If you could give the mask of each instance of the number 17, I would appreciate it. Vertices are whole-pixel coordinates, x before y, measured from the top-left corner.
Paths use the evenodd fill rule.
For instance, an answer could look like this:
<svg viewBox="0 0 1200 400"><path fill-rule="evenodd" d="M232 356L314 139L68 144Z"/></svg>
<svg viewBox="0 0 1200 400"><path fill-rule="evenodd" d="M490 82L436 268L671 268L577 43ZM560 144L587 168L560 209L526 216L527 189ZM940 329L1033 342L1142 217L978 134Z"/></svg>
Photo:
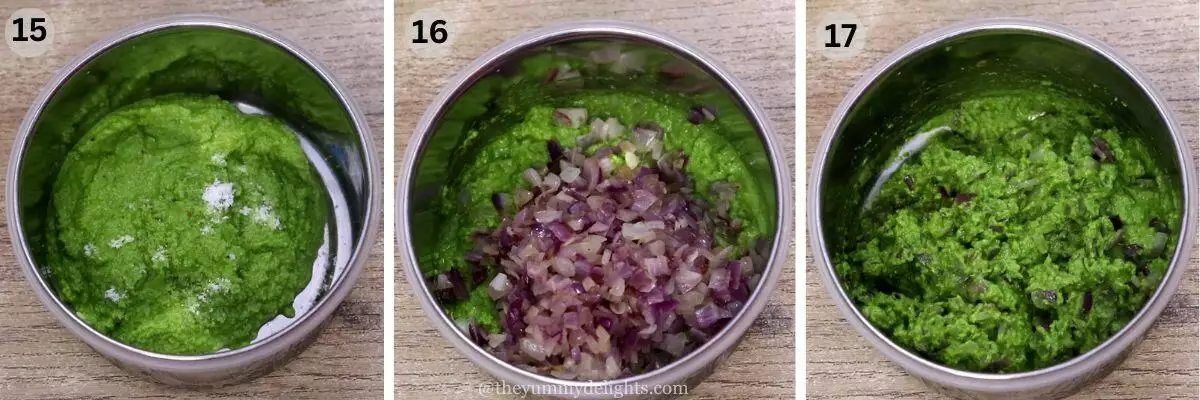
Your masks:
<svg viewBox="0 0 1200 400"><path fill-rule="evenodd" d="M838 43L836 37L837 24L830 24L825 26L825 30L829 31L830 37L830 41L824 44L825 47L849 47L850 45L857 27L857 24L841 24L841 28L849 30L844 43Z"/></svg>

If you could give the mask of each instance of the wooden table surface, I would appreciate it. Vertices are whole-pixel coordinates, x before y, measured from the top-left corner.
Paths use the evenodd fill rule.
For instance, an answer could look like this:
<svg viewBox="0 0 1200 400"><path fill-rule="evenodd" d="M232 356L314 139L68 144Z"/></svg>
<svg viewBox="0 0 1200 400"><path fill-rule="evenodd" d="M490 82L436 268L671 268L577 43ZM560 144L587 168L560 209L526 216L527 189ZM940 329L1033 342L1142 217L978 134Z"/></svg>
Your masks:
<svg viewBox="0 0 1200 400"><path fill-rule="evenodd" d="M865 32L866 48L851 60L831 61L810 45L807 54L807 160L811 159L829 117L846 92L864 72L896 48L923 33L957 21L982 17L1025 16L1055 21L1090 34L1113 47L1144 72L1170 103L1196 154L1197 110L1197 25L1198 9L1196 1L1082 1L1042 2L1024 7L1008 2L948 1L909 3L889 1L823 0L807 2L807 35L827 34L817 25L826 12L843 11L857 15ZM806 275L807 328L807 395L813 399L888 398L924 399L934 397L924 386L874 350L846 321L830 299L809 257ZM1077 398L1196 398L1198 391L1197 257L1194 251L1178 291L1142 343L1114 373L1085 389Z"/></svg>
<svg viewBox="0 0 1200 400"><path fill-rule="evenodd" d="M336 312L319 340L297 359L265 377L243 384L206 392L174 389L140 380L112 366L60 326L37 300L12 256L7 227L0 227L0 376L0 399L90 398L139 399L158 398L334 398L361 399L382 397L382 240L376 243L358 285ZM20 7L38 7L48 13L57 33L53 49L39 58L19 59L6 47L0 48L0 75L5 79L5 90L0 91L0 154L9 155L19 124L33 98L55 71L87 46L127 26L151 18L186 12L213 13L258 24L282 34L318 57L354 95L374 131L377 150L382 159L383 2L376 0L341 1L334 5L320 0L288 1L239 1L235 0L150 2L141 6L117 0L73 1L47 5L45 1L17 1L4 1L0 11L4 18Z"/></svg>
<svg viewBox="0 0 1200 400"><path fill-rule="evenodd" d="M523 0L491 1L438 1L434 6L397 4L396 19L396 118L397 170L404 154L405 146L419 118L447 80L487 50L516 34L557 21L584 19L615 19L638 22L668 31L712 53L739 77L767 110L788 153L788 160L794 165L793 147L794 107L794 7L791 1L781 0L733 5L720 1L690 1L646 2L634 1L565 3ZM741 345L709 379L691 392L695 399L771 399L792 397L794 392L794 257L789 258L774 296ZM396 391L403 398L430 399L481 398L476 387L492 380L440 337L420 308L403 273L397 271L396 326ZM413 23L409 17L425 6L441 10L450 35L458 35L446 57L430 58L416 57L409 49L412 40L404 30ZM397 270L403 270L398 259Z"/></svg>

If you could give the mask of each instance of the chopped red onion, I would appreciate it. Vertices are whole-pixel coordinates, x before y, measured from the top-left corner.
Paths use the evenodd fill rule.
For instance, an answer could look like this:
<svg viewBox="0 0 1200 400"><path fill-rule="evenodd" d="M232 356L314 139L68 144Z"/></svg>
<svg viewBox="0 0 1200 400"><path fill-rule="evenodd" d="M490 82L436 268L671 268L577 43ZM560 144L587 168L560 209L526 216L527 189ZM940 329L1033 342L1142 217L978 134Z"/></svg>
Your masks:
<svg viewBox="0 0 1200 400"><path fill-rule="evenodd" d="M574 276L576 272L576 268L574 264L571 260L565 259L562 257L556 257L553 261L553 268L556 273L562 276L570 278Z"/></svg>
<svg viewBox="0 0 1200 400"><path fill-rule="evenodd" d="M562 211L556 210L540 210L535 212L535 218L537 222L544 223L548 223L560 219L562 215Z"/></svg>
<svg viewBox="0 0 1200 400"><path fill-rule="evenodd" d="M522 207L529 201L533 199L533 194L528 190L523 189L519 189L515 191L515 192L513 197L515 201L515 207Z"/></svg>
<svg viewBox="0 0 1200 400"><path fill-rule="evenodd" d="M546 193L552 193L558 190L561 185L562 181L560 177L554 173L550 173L541 178L542 186Z"/></svg>
<svg viewBox="0 0 1200 400"><path fill-rule="evenodd" d="M666 257L658 256L659 257L646 258L641 261L646 271L656 278L670 275L670 270L669 261Z"/></svg>
<svg viewBox="0 0 1200 400"><path fill-rule="evenodd" d="M730 274L728 269L724 268L714 268L709 271L708 287L713 291L715 296L728 300L730 283Z"/></svg>
<svg viewBox="0 0 1200 400"><path fill-rule="evenodd" d="M581 174L581 169L573 166L563 168L561 174L560 174L562 181L569 184L574 182Z"/></svg>
<svg viewBox="0 0 1200 400"><path fill-rule="evenodd" d="M542 341L536 341L529 337L520 339L520 346L524 354L539 361L545 361L547 354L547 349Z"/></svg>
<svg viewBox="0 0 1200 400"><path fill-rule="evenodd" d="M622 135L625 127L615 118L611 118L605 119L596 118L592 120L591 127L591 131L586 135L580 136L577 140L577 145L581 148L585 149L596 143L609 139L618 137Z"/></svg>
<svg viewBox="0 0 1200 400"><path fill-rule="evenodd" d="M639 149L643 151L648 151L656 144L660 144L662 140L663 132L662 128L657 124L652 122L647 122L636 125L633 131L634 137L633 144Z"/></svg>
<svg viewBox="0 0 1200 400"><path fill-rule="evenodd" d="M626 165L631 168L635 168L639 166L640 160L635 151L628 151L624 153L624 160Z"/></svg>
<svg viewBox="0 0 1200 400"><path fill-rule="evenodd" d="M501 273L496 275L489 284L489 296L493 299L499 299L508 295L512 288L510 283L506 274Z"/></svg>
<svg viewBox="0 0 1200 400"><path fill-rule="evenodd" d="M583 176L587 181L589 190L594 188L599 183L601 176L601 169L600 162L595 159L586 159L583 164L582 172Z"/></svg>
<svg viewBox="0 0 1200 400"><path fill-rule="evenodd" d="M591 51L589 54L591 61L602 64L612 63L618 61L622 54L621 48L616 45L610 45L600 49Z"/></svg>
<svg viewBox="0 0 1200 400"><path fill-rule="evenodd" d="M437 274L435 281L436 281L435 290L442 290L451 289L453 286L446 274Z"/></svg>
<svg viewBox="0 0 1200 400"><path fill-rule="evenodd" d="M541 178L536 169L530 168L524 171L522 176L527 182L536 187L541 185Z"/></svg>
<svg viewBox="0 0 1200 400"><path fill-rule="evenodd" d="M469 256L479 259L476 265L498 265L499 271L488 283L488 294L498 302L504 335L472 334L472 338L506 361L535 372L567 379L611 379L654 369L697 348L728 321L746 302L755 275L749 258L730 247L716 250L714 234L731 230L736 224L727 213L737 186L714 182L710 193L717 206L698 202L684 170L687 158L678 152L662 152L662 128L645 122L634 129L634 142L622 141L617 146L598 148L592 156L548 143L551 161L545 168L526 170L522 177L535 189L519 189L510 197L499 197L503 218L499 226L483 237ZM580 139L580 147L620 135L624 127L613 118L593 121L591 133ZM439 275L436 288L457 294L461 290L450 274ZM585 115L573 109L557 109L555 118ZM625 165L614 165L609 155L621 155Z"/></svg>
<svg viewBox="0 0 1200 400"><path fill-rule="evenodd" d="M583 108L559 108L554 111L554 117L556 122L560 125L572 128L579 128L587 119L587 110Z"/></svg>
<svg viewBox="0 0 1200 400"><path fill-rule="evenodd" d="M599 166L600 166L603 173L607 174L612 172L616 168L615 164L610 158L605 158L598 161Z"/></svg>
<svg viewBox="0 0 1200 400"><path fill-rule="evenodd" d="M568 65L563 65L558 68L558 72L553 79L557 82L568 80L580 77L582 75L579 71L572 68Z"/></svg>
<svg viewBox="0 0 1200 400"><path fill-rule="evenodd" d="M694 125L699 125L706 118L700 106L694 106L690 108L689 107L687 120Z"/></svg>
<svg viewBox="0 0 1200 400"><path fill-rule="evenodd" d="M696 323L698 327L703 328L711 327L719 321L732 317L732 314L727 310L713 303L708 303L708 304L695 311L696 317Z"/></svg>
<svg viewBox="0 0 1200 400"><path fill-rule="evenodd" d="M645 62L645 57L643 53L638 51L624 51L620 56L610 67L611 71L616 74L623 74L634 71L642 72Z"/></svg>
<svg viewBox="0 0 1200 400"><path fill-rule="evenodd" d="M653 193L649 191L641 189L637 189L635 192L635 199L634 203L631 207L631 210L641 213L647 212L652 206L658 202L659 198Z"/></svg>
<svg viewBox="0 0 1200 400"><path fill-rule="evenodd" d="M571 230L576 232L584 230L585 227L587 227L587 223L585 219L581 218L573 218L567 221L567 225Z"/></svg>
<svg viewBox="0 0 1200 400"><path fill-rule="evenodd" d="M695 66L687 62L676 59L667 62L661 65L659 70L659 74L668 79L677 79L696 74L695 73Z"/></svg>
<svg viewBox="0 0 1200 400"><path fill-rule="evenodd" d="M557 221L553 221L545 225L547 228L558 241L562 242L566 242L571 238L573 234L572 230L565 225L561 222Z"/></svg>
<svg viewBox="0 0 1200 400"><path fill-rule="evenodd" d="M558 83L580 77L581 73L573 68L568 64L564 63L550 70L546 79L546 82L553 82Z"/></svg>
<svg viewBox="0 0 1200 400"><path fill-rule="evenodd" d="M674 277L677 289L679 293L686 294L694 288L702 281L704 275L686 268L681 268L676 271Z"/></svg>

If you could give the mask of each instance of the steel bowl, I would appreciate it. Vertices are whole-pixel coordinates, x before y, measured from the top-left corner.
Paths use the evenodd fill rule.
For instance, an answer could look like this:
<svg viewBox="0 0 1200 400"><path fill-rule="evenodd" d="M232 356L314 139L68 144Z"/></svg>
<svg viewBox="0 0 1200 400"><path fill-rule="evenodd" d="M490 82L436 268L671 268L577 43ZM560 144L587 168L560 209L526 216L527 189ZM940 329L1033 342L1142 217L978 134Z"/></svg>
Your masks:
<svg viewBox="0 0 1200 400"><path fill-rule="evenodd" d="M276 34L248 24L211 16L183 15L137 24L93 45L58 71L39 93L22 122L9 163L6 186L7 222L17 260L41 302L64 327L114 364L137 375L170 385L204 387L220 386L256 378L287 362L313 342L332 312L350 292L361 271L379 223L380 189L379 166L368 125L349 93L314 57ZM69 149L100 118L118 108L142 99L172 93L216 94L235 104L244 112L274 114L294 130L327 189L334 207L328 226L332 272L324 278L325 291L306 313L295 316L287 326L244 347L210 354L182 356L149 352L118 342L89 327L60 300L45 277L45 218L49 209L50 188Z"/></svg>
<svg viewBox="0 0 1200 400"><path fill-rule="evenodd" d="M422 308L440 333L463 355L492 375L508 384L521 386L546 397L612 398L617 393L629 398L648 398L663 397L645 393L645 389L658 385L695 385L706 377L734 348L766 304L775 286L786 257L792 211L791 180L782 150L764 112L729 72L711 57L694 47L664 33L627 23L599 21L560 24L526 33L504 43L486 53L450 81L449 85L435 98L415 129L403 166L398 170L397 214L398 258ZM756 179L775 203L775 233L759 248L766 261L761 265L762 277L745 307L716 336L693 352L664 367L631 377L602 381L572 381L535 374L503 362L472 342L441 309L423 277L417 257L436 236L430 231L439 224L430 217L447 174L447 162L466 130L463 123L443 124L445 117L455 111L461 97L484 77L508 72L523 58L550 48L564 52L585 52L598 43L637 49L659 55L694 72L695 81L685 87L663 86L664 91L698 90L720 98L721 121L726 121L727 138L744 153ZM601 80L586 76L581 91L592 85L604 85Z"/></svg>
<svg viewBox="0 0 1200 400"><path fill-rule="evenodd" d="M1141 339L1175 292L1193 246L1197 208L1196 173L1184 135L1165 100L1139 71L1109 48L1094 39L1055 24L1023 19L989 19L954 25L923 36L893 52L862 77L836 109L825 130L813 162L809 200L809 227L813 253L825 287L850 324L881 353L933 388L952 397L980 399L1057 398L1071 394L1113 370ZM1051 84L1105 107L1129 132L1139 132L1158 156L1158 163L1172 174L1184 204L1179 241L1167 273L1154 294L1126 326L1102 344L1084 354L1051 367L1022 373L998 374L961 371L931 362L894 343L865 319L844 290L830 260L830 252L849 236L844 231L857 222L870 183L855 179L862 166L882 172L885 159L908 138L896 134L901 129L880 129L886 126L903 127L929 117L943 102L955 102L978 91L1033 84Z"/></svg>

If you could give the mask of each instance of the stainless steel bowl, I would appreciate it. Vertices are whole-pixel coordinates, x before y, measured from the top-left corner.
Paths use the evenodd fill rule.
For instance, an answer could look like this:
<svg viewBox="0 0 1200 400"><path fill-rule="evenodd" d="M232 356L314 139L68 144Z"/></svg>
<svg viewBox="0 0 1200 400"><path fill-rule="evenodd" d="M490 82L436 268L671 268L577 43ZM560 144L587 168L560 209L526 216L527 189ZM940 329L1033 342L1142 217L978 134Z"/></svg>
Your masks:
<svg viewBox="0 0 1200 400"><path fill-rule="evenodd" d="M1175 291L1193 245L1197 209L1196 172L1184 136L1164 99L1150 86L1150 81L1110 48L1089 37L1054 24L1022 19L994 19L957 24L918 38L889 55L861 78L834 112L813 160L809 198L809 228L813 252L825 286L851 325L884 355L939 392L963 399L1063 398L1114 369L1141 339ZM854 179L862 164L881 172L884 160L907 139L882 126L902 127L929 117L939 106L984 90L1013 85L1041 84L1044 80L1106 107L1129 131L1140 132L1158 157L1160 165L1172 173L1185 205L1178 244L1167 275L1144 307L1121 331L1091 351L1055 366L1023 373L995 374L960 371L931 362L895 344L865 319L845 292L831 262L829 252L845 239L843 228L855 224L868 188Z"/></svg>
<svg viewBox="0 0 1200 400"><path fill-rule="evenodd" d="M7 219L16 257L39 299L62 325L114 364L138 375L170 385L207 387L227 385L261 376L291 359L314 341L325 321L353 287L365 261L379 223L380 192L379 167L367 123L349 94L315 58L277 35L244 23L209 16L184 15L142 23L95 44L58 71L36 98L22 122L9 163L6 188ZM298 135L308 156L322 176L335 210L330 218L329 248L335 272L326 277L324 293L309 310L280 331L241 348L206 355L186 356L152 353L117 342L86 325L56 295L44 276L46 246L44 221L48 211L49 191L67 152L94 122L113 110L139 100L169 93L217 94L247 112L270 113L284 120Z"/></svg>
<svg viewBox="0 0 1200 400"><path fill-rule="evenodd" d="M623 393L628 398L651 398L655 396L637 392L654 385L686 384L692 387L705 377L731 352L766 304L777 282L787 251L792 211L791 180L782 151L764 112L726 69L698 49L660 32L626 23L591 21L562 24L526 33L487 52L454 78L432 103L418 124L399 175L397 206L398 257L421 306L440 333L473 362L495 377L511 385L537 385L541 394L554 393L567 397L594 398L613 398L612 393ZM524 57L553 48L563 52L581 51L598 43L632 47L663 55L695 73L695 81L685 87L663 86L661 90L700 90L720 98L728 106L719 108L730 140L743 152L757 179L775 202L775 230L762 252L767 261L761 265L763 276L746 306L718 335L695 351L664 367L640 375L608 381L569 381L531 373L503 362L472 342L440 308L423 278L417 257L435 237L431 229L438 225L432 215L442 183L446 180L448 157L466 131L463 124L443 124L444 118L459 105L458 100L481 79L492 74L503 74ZM601 84L586 76L582 91L593 84Z"/></svg>

